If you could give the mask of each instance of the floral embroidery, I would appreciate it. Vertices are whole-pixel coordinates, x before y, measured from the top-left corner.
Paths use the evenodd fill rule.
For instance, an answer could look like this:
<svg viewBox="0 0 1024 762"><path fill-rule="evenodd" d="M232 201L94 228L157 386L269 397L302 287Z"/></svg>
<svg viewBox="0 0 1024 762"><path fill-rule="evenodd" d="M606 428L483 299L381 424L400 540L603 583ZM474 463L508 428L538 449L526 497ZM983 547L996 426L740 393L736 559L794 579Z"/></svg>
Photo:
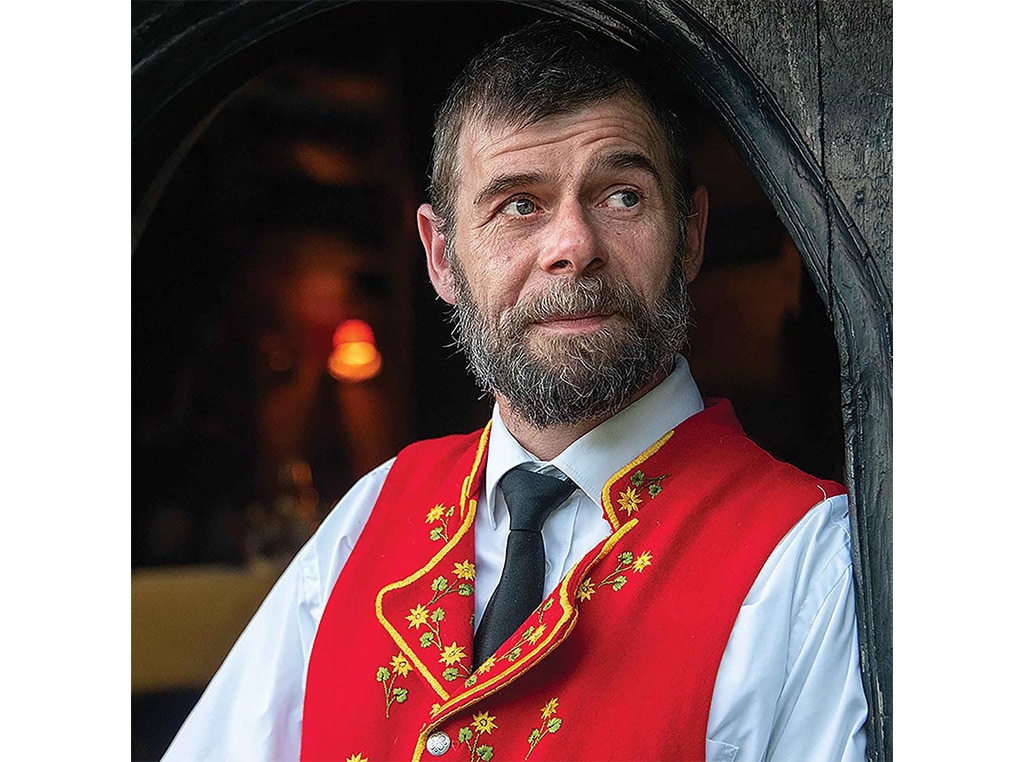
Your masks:
<svg viewBox="0 0 1024 762"><path fill-rule="evenodd" d="M402 653L391 658L391 671L385 666L380 666L377 671L376 681L382 683L385 697L385 717L389 719L392 703L404 703L408 697L408 690L403 687L395 686L395 682L398 677L406 678L411 670L411 665Z"/></svg>
<svg viewBox="0 0 1024 762"><path fill-rule="evenodd" d="M511 664L518 660L522 656L524 646L536 646L546 632L546 625L543 620L546 611L551 608L553 601L549 598L536 610L537 624L528 626L520 635L518 641L507 651L499 656L493 655L483 662L478 668L475 673L466 680L465 687L471 687L477 682L479 675L490 671L498 661L506 661Z"/></svg>
<svg viewBox="0 0 1024 762"><path fill-rule="evenodd" d="M458 735L458 744L467 746L470 751L470 762L488 762L494 757L494 750L492 746L479 744L481 736L485 734L489 735L497 728L496 717L491 715L486 710L481 712L474 714L471 724L460 729Z"/></svg>
<svg viewBox="0 0 1024 762"><path fill-rule="evenodd" d="M530 732L528 739L530 748L524 759L528 759L530 755L541 740L548 734L557 732L561 727L563 722L561 718L555 716L559 702L557 696L548 701L543 708L541 712L541 716L542 722L540 728L533 728Z"/></svg>
<svg viewBox="0 0 1024 762"><path fill-rule="evenodd" d="M473 580L475 577L475 565L467 560L467 561L461 563L456 562L454 566L454 572L457 578L467 580Z"/></svg>
<svg viewBox="0 0 1024 762"><path fill-rule="evenodd" d="M345 762L369 762L367 758L363 757L361 753L356 753L347 758Z"/></svg>
<svg viewBox="0 0 1024 762"><path fill-rule="evenodd" d="M602 587L610 585L614 591L619 591L628 583L628 578L624 572L641 573L653 564L653 558L650 551L645 551L638 556L631 551L624 551L617 556L618 563L615 569L597 584L589 577L584 579L577 591L576 598L581 601L590 600L597 590Z"/></svg>
<svg viewBox="0 0 1024 762"><path fill-rule="evenodd" d="M639 510L639 505L644 501L636 494L636 490L632 487L628 487L625 491L620 492L620 496L618 501L620 506L620 510L624 510L628 516Z"/></svg>
<svg viewBox="0 0 1024 762"><path fill-rule="evenodd" d="M409 622L409 627L419 631L424 625L428 631L420 633L420 646L425 649L433 646L438 648L440 662L446 667L442 674L443 679L450 681L471 674L471 670L467 664L466 646L461 646L454 642L446 644L442 635L441 624L446 618L446 610L441 606L434 606L445 596L455 593L465 598L474 595L474 586L466 581L456 584L446 576L438 576L431 582L432 598L425 604L417 604L406 618ZM468 560L454 563L453 572L455 580L471 580L475 578L475 565Z"/></svg>
<svg viewBox="0 0 1024 762"><path fill-rule="evenodd" d="M661 484L662 480L668 476L667 473L657 477L647 477L642 471L638 470L630 477L630 483L638 489L646 486L648 494L651 498L656 498L663 490Z"/></svg>
<svg viewBox="0 0 1024 762"><path fill-rule="evenodd" d="M588 576L581 584L576 594L577 599L584 601L589 600L593 595L596 590L596 588L592 580Z"/></svg>
<svg viewBox="0 0 1024 762"><path fill-rule="evenodd" d="M443 504L436 504L427 514L426 519L426 523L430 524L440 522L439 526L433 527L430 531L430 539L433 541L443 540L447 543L450 539L449 534L449 522L455 511L455 506L453 505L446 508Z"/></svg>

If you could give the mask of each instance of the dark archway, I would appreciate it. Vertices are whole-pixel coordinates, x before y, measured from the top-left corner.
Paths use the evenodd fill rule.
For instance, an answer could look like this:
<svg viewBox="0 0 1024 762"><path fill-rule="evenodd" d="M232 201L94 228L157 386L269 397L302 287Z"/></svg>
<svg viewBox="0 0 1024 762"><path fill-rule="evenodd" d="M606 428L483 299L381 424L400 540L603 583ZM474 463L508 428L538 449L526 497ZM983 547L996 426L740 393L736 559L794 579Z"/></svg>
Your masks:
<svg viewBox="0 0 1024 762"><path fill-rule="evenodd" d="M638 3L554 1L542 3L524 0L518 4L571 18L670 62L680 86L694 89L715 109L800 249L820 296L828 306L840 352L847 469L853 516L855 567L866 683L872 710L869 753L872 759L891 759L892 503L892 313L891 282L879 262L891 261L886 252L872 251L825 169L830 165L824 147L816 157L770 88L758 79L721 24L713 25L690 5L666 0ZM133 249L161 189L211 112L225 97L267 61L300 44L312 21L326 13L372 13L369 3L327 2L247 2L239 3L133 3Z"/></svg>

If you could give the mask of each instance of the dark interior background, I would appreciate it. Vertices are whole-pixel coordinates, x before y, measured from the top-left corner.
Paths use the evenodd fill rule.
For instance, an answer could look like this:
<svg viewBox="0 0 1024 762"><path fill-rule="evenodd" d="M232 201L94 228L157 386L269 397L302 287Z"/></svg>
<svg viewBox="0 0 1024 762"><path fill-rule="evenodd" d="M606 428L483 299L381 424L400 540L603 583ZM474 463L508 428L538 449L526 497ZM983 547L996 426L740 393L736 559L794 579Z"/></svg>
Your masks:
<svg viewBox="0 0 1024 762"><path fill-rule="evenodd" d="M289 558L353 481L411 440L473 429L485 423L489 410L454 350L444 312L429 285L414 224L414 207L424 200L433 114L450 79L486 41L541 14L514 5L362 3L317 17L260 52L267 64L212 113L162 190L135 249L132 274L133 569L219 564L242 566L263 558ZM730 397L750 434L776 456L824 478L844 479L837 351L829 321L796 249L765 196L713 117L694 98L679 98L690 119L697 178L710 188L711 207L705 268L692 288L696 316L688 356L704 395ZM200 687L133 694L133 759L157 759L200 692ZM325 369L331 334L339 322L356 316L372 326L384 361L381 375L362 383L337 382Z"/></svg>

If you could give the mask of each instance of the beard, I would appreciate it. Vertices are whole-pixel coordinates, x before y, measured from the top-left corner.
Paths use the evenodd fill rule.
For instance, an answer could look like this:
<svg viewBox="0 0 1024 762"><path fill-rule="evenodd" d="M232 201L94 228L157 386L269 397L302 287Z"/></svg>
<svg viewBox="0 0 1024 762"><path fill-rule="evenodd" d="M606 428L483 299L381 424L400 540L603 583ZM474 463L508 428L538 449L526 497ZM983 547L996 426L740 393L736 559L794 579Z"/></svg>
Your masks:
<svg viewBox="0 0 1024 762"><path fill-rule="evenodd" d="M611 280L604 275L554 281L549 290L520 300L499 316L484 316L473 298L469 285L455 257L450 262L458 301L453 310L454 336L483 392L502 394L516 414L535 427L570 425L610 417L633 401L644 388L671 370L675 352L685 344L690 310L681 256L678 252L662 295L651 306L628 284ZM604 326L593 332L560 334L541 330L535 324L543 320L582 314L613 314Z"/></svg>

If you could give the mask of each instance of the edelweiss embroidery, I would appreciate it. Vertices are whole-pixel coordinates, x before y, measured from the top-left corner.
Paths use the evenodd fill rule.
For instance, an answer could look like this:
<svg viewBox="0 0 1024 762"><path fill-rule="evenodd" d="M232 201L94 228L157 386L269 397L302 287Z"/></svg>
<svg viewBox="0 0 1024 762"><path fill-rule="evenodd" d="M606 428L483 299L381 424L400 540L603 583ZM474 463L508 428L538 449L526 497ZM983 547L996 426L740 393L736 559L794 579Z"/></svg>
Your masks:
<svg viewBox="0 0 1024 762"><path fill-rule="evenodd" d="M426 519L426 523L430 524L440 522L440 526L434 527L430 530L430 539L433 541L443 540L445 542L449 542L449 523L455 511L455 506L453 505L446 508L443 504L436 504L428 513Z"/></svg>
<svg viewBox="0 0 1024 762"><path fill-rule="evenodd" d="M549 734L557 732L561 727L563 722L561 718L555 716L559 702L557 696L548 701L541 711L541 716L542 722L541 727L532 729L528 737L530 748L523 760L528 760L530 755L541 740Z"/></svg>
<svg viewBox="0 0 1024 762"><path fill-rule="evenodd" d="M390 708L393 703L404 703L408 697L408 690L403 687L396 687L394 683L398 677L404 678L408 676L412 666L403 654L399 654L391 658L391 671L385 665L378 668L375 680L382 683L385 696L385 717L390 719Z"/></svg>
<svg viewBox="0 0 1024 762"><path fill-rule="evenodd" d="M651 499L656 498L663 490L660 482L669 475L665 474L655 477L648 477L640 470L636 470L629 479L631 486L620 492L618 500L619 510L625 512L628 517L638 511L644 500L639 491L646 487L646 491Z"/></svg>
<svg viewBox="0 0 1024 762"><path fill-rule="evenodd" d="M638 556L631 551L624 551L617 556L618 563L615 569L597 584L589 577L584 579L577 591L576 598L581 601L589 601L598 589L610 585L615 592L620 591L627 583L629 579L624 572L639 574L652 565L653 559L650 551L645 551Z"/></svg>
<svg viewBox="0 0 1024 762"><path fill-rule="evenodd" d="M544 603L536 612L537 624L528 626L521 634L516 644L508 650L500 655L493 655L484 661L471 676L466 679L465 686L470 687L476 684L480 676L488 672L500 661L515 662L522 656L524 648L536 646L547 631L547 625L543 621L545 612L551 608L553 600L549 598Z"/></svg>
<svg viewBox="0 0 1024 762"><path fill-rule="evenodd" d="M453 642L445 644L441 623L445 620L446 614L444 607L434 605L446 596L455 593L466 598L474 594L474 586L469 582L475 578L475 565L468 560L455 563L452 573L455 581L449 580L447 576L438 576L431 582L431 590L435 593L427 604L417 604L406 618L409 622L409 627L418 630L425 625L428 630L420 635L420 646L425 649L436 647L439 653L439 661L446 667L441 676L446 680L451 681L463 676L469 676L471 671L467 663L467 646Z"/></svg>
<svg viewBox="0 0 1024 762"><path fill-rule="evenodd" d="M489 745L479 744L481 736L485 734L490 735L493 730L497 728L496 717L491 715L486 710L473 715L473 720L471 724L460 729L458 735L458 744L468 746L470 753L470 762L475 762L479 761L488 762L494 757L494 748Z"/></svg>

